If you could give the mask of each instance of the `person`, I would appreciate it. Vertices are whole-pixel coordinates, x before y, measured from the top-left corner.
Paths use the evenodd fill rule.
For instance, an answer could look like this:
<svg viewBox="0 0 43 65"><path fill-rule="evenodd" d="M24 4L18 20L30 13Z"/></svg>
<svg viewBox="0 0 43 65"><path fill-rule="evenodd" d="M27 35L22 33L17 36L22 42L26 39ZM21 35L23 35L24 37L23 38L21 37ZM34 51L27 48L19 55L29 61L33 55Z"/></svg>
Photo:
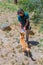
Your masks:
<svg viewBox="0 0 43 65"><path fill-rule="evenodd" d="M28 41L29 38L29 34L30 26L29 18L29 15L26 11L25 13L23 9L19 9L17 12L18 16L18 20L20 23L20 28L26 30L26 41L28 44L29 39Z"/></svg>

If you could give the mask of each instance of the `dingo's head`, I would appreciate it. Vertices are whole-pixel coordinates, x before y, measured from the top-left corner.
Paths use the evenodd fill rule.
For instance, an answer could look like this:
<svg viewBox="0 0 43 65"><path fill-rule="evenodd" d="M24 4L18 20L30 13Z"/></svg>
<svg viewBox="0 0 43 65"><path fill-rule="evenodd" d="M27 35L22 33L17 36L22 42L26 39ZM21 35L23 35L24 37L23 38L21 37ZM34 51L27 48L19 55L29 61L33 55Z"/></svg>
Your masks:
<svg viewBox="0 0 43 65"><path fill-rule="evenodd" d="M23 39L24 39L24 35L26 35L24 33L20 33L20 38Z"/></svg>

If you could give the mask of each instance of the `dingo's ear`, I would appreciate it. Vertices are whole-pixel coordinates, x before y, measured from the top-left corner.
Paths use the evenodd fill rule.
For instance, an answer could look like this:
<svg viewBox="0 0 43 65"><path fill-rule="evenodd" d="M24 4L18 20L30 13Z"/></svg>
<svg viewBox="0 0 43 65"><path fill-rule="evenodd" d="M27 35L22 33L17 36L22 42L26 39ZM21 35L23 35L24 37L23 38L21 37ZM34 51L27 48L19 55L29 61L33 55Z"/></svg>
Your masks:
<svg viewBox="0 0 43 65"><path fill-rule="evenodd" d="M21 31L20 34L21 35L22 35Z"/></svg>
<svg viewBox="0 0 43 65"><path fill-rule="evenodd" d="M20 32L20 35L24 35L25 34Z"/></svg>

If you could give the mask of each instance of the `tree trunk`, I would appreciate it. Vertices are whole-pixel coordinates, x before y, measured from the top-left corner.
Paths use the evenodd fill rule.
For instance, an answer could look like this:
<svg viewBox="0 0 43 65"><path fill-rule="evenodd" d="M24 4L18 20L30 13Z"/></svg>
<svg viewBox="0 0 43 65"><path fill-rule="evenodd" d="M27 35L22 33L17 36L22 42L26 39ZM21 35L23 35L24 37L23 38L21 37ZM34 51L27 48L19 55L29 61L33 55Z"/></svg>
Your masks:
<svg viewBox="0 0 43 65"><path fill-rule="evenodd" d="M17 4L17 0L14 0L14 3Z"/></svg>

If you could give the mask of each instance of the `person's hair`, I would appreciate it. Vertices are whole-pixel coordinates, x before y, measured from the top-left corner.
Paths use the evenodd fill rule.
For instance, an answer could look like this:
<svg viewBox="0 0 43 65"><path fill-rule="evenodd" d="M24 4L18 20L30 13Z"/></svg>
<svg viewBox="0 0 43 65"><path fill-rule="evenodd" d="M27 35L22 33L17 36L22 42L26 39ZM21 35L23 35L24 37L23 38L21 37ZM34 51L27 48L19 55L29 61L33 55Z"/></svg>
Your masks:
<svg viewBox="0 0 43 65"><path fill-rule="evenodd" d="M19 9L17 12L18 16L20 14L24 14L24 10L23 9Z"/></svg>

